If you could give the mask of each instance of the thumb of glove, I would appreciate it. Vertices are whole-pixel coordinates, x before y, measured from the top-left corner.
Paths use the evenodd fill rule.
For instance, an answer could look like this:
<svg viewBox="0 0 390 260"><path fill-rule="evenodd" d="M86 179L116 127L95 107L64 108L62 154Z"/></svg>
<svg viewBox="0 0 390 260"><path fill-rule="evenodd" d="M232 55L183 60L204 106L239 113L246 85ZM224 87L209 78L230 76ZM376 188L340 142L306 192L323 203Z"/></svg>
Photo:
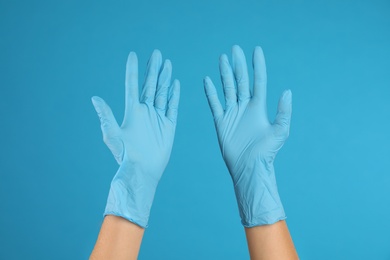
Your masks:
<svg viewBox="0 0 390 260"><path fill-rule="evenodd" d="M292 109L292 95L291 90L288 90L284 91L280 99L279 100L278 107L278 111L273 125L276 129L276 132L278 135L283 137L283 139L287 139L289 132L291 119Z"/></svg>
<svg viewBox="0 0 390 260"><path fill-rule="evenodd" d="M103 139L105 143L111 151L115 158L119 165L122 162L124 153L124 147L121 136L121 130L113 114L111 109L103 99L99 97L96 96L92 97L92 102L100 120L102 133L103 135Z"/></svg>

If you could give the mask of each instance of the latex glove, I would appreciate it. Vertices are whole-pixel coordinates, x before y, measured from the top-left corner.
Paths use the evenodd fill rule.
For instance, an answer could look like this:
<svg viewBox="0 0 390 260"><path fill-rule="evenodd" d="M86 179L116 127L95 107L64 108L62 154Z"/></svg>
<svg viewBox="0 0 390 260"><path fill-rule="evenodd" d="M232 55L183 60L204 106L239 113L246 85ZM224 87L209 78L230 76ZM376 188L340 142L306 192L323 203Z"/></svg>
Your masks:
<svg viewBox="0 0 390 260"><path fill-rule="evenodd" d="M109 106L99 97L92 97L93 104L100 119L104 141L113 154L120 166L112 181L104 215L114 215L122 217L142 227L147 227L150 211L157 186L169 159L174 139L180 90L179 82L175 80L171 85L172 63L167 59L162 65L161 51L155 50L151 56L147 66L146 78L140 98L138 88L138 63L136 54L132 51L128 57L126 69L126 77L125 112L122 124L118 125Z"/></svg>
<svg viewBox="0 0 390 260"><path fill-rule="evenodd" d="M275 178L273 162L278 151L282 146L289 135L289 131L292 108L292 96L290 90L285 91L280 98L276 118L271 124L267 115L266 102L266 70L263 52L260 47L256 47L253 54L254 81L253 96L251 93L246 62L242 49L238 46L232 46L232 67L226 55L221 55L219 63L221 76L225 98L225 110L219 101L215 87L208 76L204 81L206 95L213 115L219 143L223 158L227 166L233 181L242 224L246 227L275 223L286 218L285 213L278 192Z"/></svg>

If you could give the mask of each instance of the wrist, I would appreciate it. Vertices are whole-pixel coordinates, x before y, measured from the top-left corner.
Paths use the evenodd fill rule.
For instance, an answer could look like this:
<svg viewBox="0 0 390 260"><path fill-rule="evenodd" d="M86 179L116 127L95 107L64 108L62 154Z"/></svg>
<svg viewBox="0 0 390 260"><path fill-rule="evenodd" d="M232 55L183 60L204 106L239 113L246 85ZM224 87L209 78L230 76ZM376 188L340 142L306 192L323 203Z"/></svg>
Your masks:
<svg viewBox="0 0 390 260"><path fill-rule="evenodd" d="M232 173L232 176L234 184L235 193L239 209L242 224L246 227L250 227L275 223L286 218L283 206L280 199L277 187L274 170L273 163L272 161L256 160L251 164L243 165L240 171Z"/></svg>
<svg viewBox="0 0 390 260"><path fill-rule="evenodd" d="M149 172L146 172L135 164L124 161L119 168L111 183L110 189L105 210L104 215L113 215L122 217L136 224L141 227L145 228L147 227L151 209L158 181L153 178Z"/></svg>

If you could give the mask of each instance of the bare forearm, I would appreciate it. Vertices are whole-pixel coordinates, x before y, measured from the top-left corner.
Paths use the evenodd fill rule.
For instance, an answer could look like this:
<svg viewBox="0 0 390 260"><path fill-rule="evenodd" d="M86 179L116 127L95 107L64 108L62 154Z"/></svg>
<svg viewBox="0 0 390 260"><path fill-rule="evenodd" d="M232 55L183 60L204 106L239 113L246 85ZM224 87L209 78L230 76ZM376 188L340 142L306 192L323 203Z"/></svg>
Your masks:
<svg viewBox="0 0 390 260"><path fill-rule="evenodd" d="M245 229L251 260L266 260L270 259L275 260L294 260L299 259L297 254L291 237L286 223L284 220L282 220L270 225L265 225L248 228Z"/></svg>
<svg viewBox="0 0 390 260"><path fill-rule="evenodd" d="M123 260L137 259L142 239L144 233L144 229L125 219L116 216L108 215L104 219L96 244L92 253L89 260L111 259L116 260Z"/></svg>

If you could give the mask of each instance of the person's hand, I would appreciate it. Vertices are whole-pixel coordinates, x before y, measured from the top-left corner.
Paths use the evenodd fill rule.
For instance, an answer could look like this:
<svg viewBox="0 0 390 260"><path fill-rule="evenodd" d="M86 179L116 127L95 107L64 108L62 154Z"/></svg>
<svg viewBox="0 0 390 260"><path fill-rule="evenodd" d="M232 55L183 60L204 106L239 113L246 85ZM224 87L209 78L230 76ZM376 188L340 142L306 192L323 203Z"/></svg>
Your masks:
<svg viewBox="0 0 390 260"><path fill-rule="evenodd" d="M285 91L280 98L276 118L272 124L267 117L266 100L266 68L263 53L261 47L256 47L253 54L254 81L253 94L251 93L245 56L241 48L233 45L232 54L232 67L225 54L220 57L219 65L225 98L225 110L218 99L217 92L210 78L206 77L204 81L205 91L213 116L219 143L223 158L228 168L234 184L235 192L238 203L242 224L246 227L268 224L272 224L286 218L283 207L278 194L273 165L275 157L289 135L289 131L292 107L292 98L290 90Z"/></svg>
<svg viewBox="0 0 390 260"><path fill-rule="evenodd" d="M151 56L147 66L146 78L140 97L138 89L138 63L136 54L132 51L128 57L126 69L125 115L120 127L117 123L110 108L102 98L93 96L92 101L101 123L104 141L113 154L120 166L112 181L108 199L104 215L113 215L120 216L142 227L147 227L150 212L156 188L170 157L175 132L180 90L180 83L176 80L171 83L172 68L171 63L168 59L162 65L161 51L155 50Z"/></svg>

